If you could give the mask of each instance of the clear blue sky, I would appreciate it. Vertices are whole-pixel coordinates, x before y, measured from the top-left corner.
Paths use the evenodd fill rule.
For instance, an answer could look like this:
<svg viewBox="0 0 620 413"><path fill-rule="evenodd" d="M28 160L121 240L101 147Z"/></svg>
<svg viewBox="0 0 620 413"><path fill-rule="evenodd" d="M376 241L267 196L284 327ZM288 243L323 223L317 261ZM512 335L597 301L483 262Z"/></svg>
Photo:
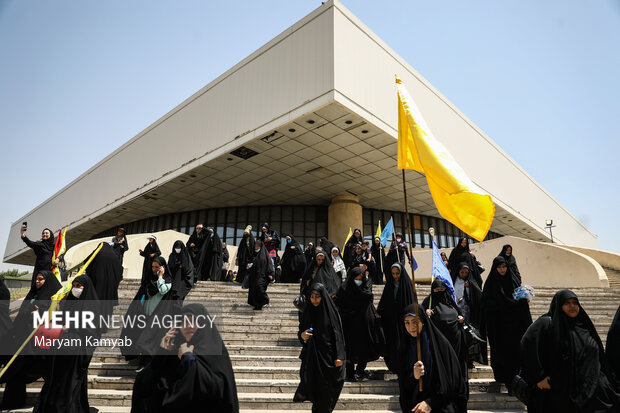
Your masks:
<svg viewBox="0 0 620 413"><path fill-rule="evenodd" d="M67 0L0 0L0 119L2 198L0 205L0 250L3 254L10 224L202 87L322 3L320 1L293 1L115 0L97 1ZM599 237L599 248L619 252L620 155L620 2L612 0L394 1L342 0L347 7L469 117L554 196ZM0 270L14 266L0 263Z"/></svg>

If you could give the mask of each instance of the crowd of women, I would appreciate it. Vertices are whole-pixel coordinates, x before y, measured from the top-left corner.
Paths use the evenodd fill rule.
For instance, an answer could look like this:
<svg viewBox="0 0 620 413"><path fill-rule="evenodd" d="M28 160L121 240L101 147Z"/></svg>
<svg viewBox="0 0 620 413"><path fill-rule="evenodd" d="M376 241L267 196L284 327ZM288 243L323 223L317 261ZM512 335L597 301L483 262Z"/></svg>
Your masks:
<svg viewBox="0 0 620 413"><path fill-rule="evenodd" d="M487 341L494 378L536 412L618 412L620 408L620 308L607 336L606 349L577 296L567 289L556 292L547 314L532 322L528 301L513 294L523 283L511 245L506 245L493 261L485 282L481 276L485 270L463 238L444 260L453 282L433 281L430 295L419 304L405 265L408 249L402 235L397 233L386 254L378 239L366 242L357 228L341 249L326 238L303 249L291 233L285 236L286 248L280 259L278 252L279 235L265 223L256 239L248 225L237 252L238 282L247 283L249 304L258 311L270 303L266 288L272 281L299 283L300 292L294 303L299 312L298 337L302 345L300 379L293 401L310 401L314 412L332 412L345 382L377 379L367 369L367 364L382 357L388 369L398 376L402 412L466 412L469 395L468 376L475 363L488 364ZM217 355L205 355L204 348L214 339L190 323L176 330L124 328L120 337L129 337L137 344L125 357L139 366L133 392L133 411L198 410L199 406L214 405L217 412L239 411L231 361L216 329L216 341L221 350ZM153 317L163 314L183 314L193 318L208 314L203 305L182 303L203 270L212 278L221 265L209 258L220 243L213 231L197 229L187 243L176 241L167 261L162 257L154 235L140 253L145 258L141 284L126 314ZM87 374L94 348L76 349L75 353L50 356L35 351L30 343L30 351L22 352L1 380L7 383L2 404L12 407L24 404L26 384L42 377L45 382L34 411L88 411ZM121 230L112 242L104 244L84 275L73 279L71 291L59 306L79 312L98 303L97 311L110 314L121 277L121 254L117 245L127 244ZM32 286L14 322L0 313L0 327L10 340L10 355L29 333L17 319L28 319L33 311L45 312L50 298L61 286L53 274L40 266L34 269ZM61 335L101 335L102 330L63 329ZM373 285L385 283L377 308L374 303ZM32 248L42 248L38 243L27 241Z"/></svg>

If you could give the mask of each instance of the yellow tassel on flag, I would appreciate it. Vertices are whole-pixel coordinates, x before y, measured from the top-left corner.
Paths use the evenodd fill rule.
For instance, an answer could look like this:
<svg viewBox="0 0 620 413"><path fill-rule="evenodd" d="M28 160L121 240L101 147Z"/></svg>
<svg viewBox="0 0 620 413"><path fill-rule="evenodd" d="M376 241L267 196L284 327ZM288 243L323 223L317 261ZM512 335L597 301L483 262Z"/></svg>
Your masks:
<svg viewBox="0 0 620 413"><path fill-rule="evenodd" d="M435 204L441 216L478 241L483 241L490 229L494 217L495 207L492 198L473 183L462 168L443 145L432 134L421 113L400 79L396 77L398 96L398 169L411 169L426 175L429 188Z"/></svg>

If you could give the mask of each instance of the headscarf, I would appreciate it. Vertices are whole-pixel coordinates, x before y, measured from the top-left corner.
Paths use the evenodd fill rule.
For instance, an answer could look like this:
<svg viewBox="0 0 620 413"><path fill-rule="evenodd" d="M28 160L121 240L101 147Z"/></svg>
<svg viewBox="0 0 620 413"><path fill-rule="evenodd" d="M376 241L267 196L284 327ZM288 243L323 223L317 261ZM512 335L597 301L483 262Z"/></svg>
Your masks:
<svg viewBox="0 0 620 413"><path fill-rule="evenodd" d="M463 261L461 256L466 253L469 257L470 251L469 242L467 238L461 237L458 242L458 244L454 247L450 253L448 260L448 268L454 271L454 269L458 269L459 264ZM467 243L465 247L461 246L461 243L464 239ZM452 275L454 279L454 274L452 274Z"/></svg>
<svg viewBox="0 0 620 413"><path fill-rule="evenodd" d="M330 295L330 296L336 294L341 283L340 279L336 273L331 263L331 259L325 251L321 251L316 254L311 263L306 270L303 279L305 281L310 280L310 288L315 283L320 283L326 288ZM323 263L317 268L316 258L321 254L324 258ZM316 273L313 279L313 274L316 267Z"/></svg>
<svg viewBox="0 0 620 413"><path fill-rule="evenodd" d="M158 262L160 266L164 269L164 273L163 278L166 283L172 283L172 277L169 270L166 260L162 256L154 257L153 262ZM157 285L158 277L153 273L151 268L151 277L147 285L147 292L150 297L156 295L159 291Z"/></svg>
<svg viewBox="0 0 620 413"><path fill-rule="evenodd" d="M514 250L510 244L505 244L502 249L499 255L501 257L503 257L510 271L513 278L518 281L518 285L520 286L522 281L519 269L514 254L513 255ZM511 254L507 256L506 252L509 247L511 250Z"/></svg>
<svg viewBox="0 0 620 413"><path fill-rule="evenodd" d="M46 230L50 232L50 236L47 240L42 240L42 244L43 248L53 252L55 247L55 239L53 231L48 228L44 228L42 232Z"/></svg>
<svg viewBox="0 0 620 413"><path fill-rule="evenodd" d="M512 294L516 288L520 287L520 280L512 272L509 267L504 276L500 275L496 268L502 265L507 265L504 257L498 256L493 261L492 267L483 288L482 297L482 305L484 310L491 311L496 311L508 305L517 303Z"/></svg>

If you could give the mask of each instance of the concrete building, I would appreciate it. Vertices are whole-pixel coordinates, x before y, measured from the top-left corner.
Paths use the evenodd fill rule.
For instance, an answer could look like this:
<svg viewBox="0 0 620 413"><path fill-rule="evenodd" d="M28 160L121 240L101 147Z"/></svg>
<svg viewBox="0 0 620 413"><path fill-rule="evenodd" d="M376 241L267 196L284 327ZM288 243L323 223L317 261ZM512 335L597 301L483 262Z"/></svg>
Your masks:
<svg viewBox="0 0 620 413"><path fill-rule="evenodd" d="M578 220L447 99L339 2L328 1L200 90L13 224L4 255L4 262L31 264L34 256L19 238L19 225L28 220L31 238L37 238L39 229L69 227L67 239L69 246L94 238L111 236L122 225L131 235L171 229L187 234L197 222L215 227L221 238L236 246L245 226L269 222L281 233L292 233L302 242L315 241L324 235L341 244L350 228L361 227L365 236L374 234L379 218L384 223L393 215L397 231L405 228L401 173L396 167L397 103L394 75L398 74L420 108L436 137L444 144L477 185L494 197L496 213L489 237L512 236L545 243L549 239L544 220L554 219L554 242L592 249L597 247L597 238ZM408 188L414 247L429 247L428 227L436 227L440 247L452 247L462 233L438 215L423 175L408 170Z"/></svg>

